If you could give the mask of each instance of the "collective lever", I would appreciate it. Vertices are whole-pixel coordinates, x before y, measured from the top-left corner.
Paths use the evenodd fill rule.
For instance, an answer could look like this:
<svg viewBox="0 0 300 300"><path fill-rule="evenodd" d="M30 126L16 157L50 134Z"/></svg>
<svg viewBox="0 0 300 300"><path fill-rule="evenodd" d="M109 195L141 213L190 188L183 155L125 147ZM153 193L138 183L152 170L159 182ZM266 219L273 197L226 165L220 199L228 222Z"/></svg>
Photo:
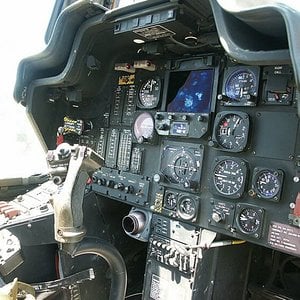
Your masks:
<svg viewBox="0 0 300 300"><path fill-rule="evenodd" d="M86 182L90 175L96 170L103 165L104 159L91 149L84 146L77 145L71 146L66 143L62 143L54 150L48 151L47 155L47 159L51 174L53 179L57 184L61 185L57 192L53 195L54 217L54 228L56 241L63 243L75 243L82 240L86 232L83 226L83 215L82 206Z"/></svg>

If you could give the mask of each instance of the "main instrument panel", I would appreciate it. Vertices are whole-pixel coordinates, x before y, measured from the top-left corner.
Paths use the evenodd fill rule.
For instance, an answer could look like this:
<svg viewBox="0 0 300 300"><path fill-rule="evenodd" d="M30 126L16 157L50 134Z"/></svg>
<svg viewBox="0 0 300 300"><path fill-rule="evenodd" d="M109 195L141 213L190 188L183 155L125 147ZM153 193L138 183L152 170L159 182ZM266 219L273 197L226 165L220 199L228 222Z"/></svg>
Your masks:
<svg viewBox="0 0 300 300"><path fill-rule="evenodd" d="M300 257L300 178L299 73L297 61L295 26L288 7L273 6L259 9L235 12L221 7L220 1L158 1L141 2L131 6L107 11L88 1L79 1L61 14L45 52L21 62L14 94L17 100L26 106L29 115L47 148L52 149L64 142L88 146L103 157L104 164L91 175L86 184L83 207L73 207L82 215L88 236L100 238L114 245L124 258L128 275L127 297L140 296L143 300L224 298L224 290L229 290L227 297L231 299L252 298L274 294L293 298L298 273L295 257ZM96 280L91 298L100 298L94 292L107 285L105 269L98 269L93 258L88 256L78 264L59 255L63 273L67 276L87 263L96 267ZM23 215L3 203L4 220L9 227ZM276 28L276 34L265 26L271 19ZM265 23L256 21L259 14L270 17Z"/></svg>
<svg viewBox="0 0 300 300"><path fill-rule="evenodd" d="M93 175L92 190L99 194L172 219L192 224L238 238L299 255L300 249L285 232L297 234L297 216L293 213L299 189L299 158L297 154L299 142L299 122L296 112L292 67L287 65L265 66L250 66L235 64L221 56L213 55L203 55L184 59L151 60L147 58L135 61L116 61L110 77L113 87L108 97L108 109L104 113L105 118L73 120L76 124L89 124L86 130L70 129L70 122L64 122L64 137L91 146L105 158L105 166ZM277 227L282 228L277 239ZM67 116L69 120L75 117Z"/></svg>

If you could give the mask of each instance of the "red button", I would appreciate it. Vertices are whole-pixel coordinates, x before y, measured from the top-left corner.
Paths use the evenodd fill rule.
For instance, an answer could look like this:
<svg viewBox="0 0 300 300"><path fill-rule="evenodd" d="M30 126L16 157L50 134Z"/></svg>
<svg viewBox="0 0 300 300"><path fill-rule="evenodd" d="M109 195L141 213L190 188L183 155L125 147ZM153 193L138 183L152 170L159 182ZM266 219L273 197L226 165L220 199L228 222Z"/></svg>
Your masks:
<svg viewBox="0 0 300 300"><path fill-rule="evenodd" d="M300 194L299 192L296 198L294 210L294 214L296 217L300 217Z"/></svg>

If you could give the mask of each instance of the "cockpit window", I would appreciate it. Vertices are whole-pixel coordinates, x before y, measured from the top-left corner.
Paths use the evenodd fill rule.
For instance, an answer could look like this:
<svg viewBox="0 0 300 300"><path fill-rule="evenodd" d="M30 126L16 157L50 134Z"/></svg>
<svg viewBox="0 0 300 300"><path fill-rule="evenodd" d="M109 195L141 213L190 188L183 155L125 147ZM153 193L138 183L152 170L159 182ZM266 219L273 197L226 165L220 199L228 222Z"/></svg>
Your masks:
<svg viewBox="0 0 300 300"><path fill-rule="evenodd" d="M120 2L116 5L119 7L122 7L136 3L144 1L147 1L145 0L121 0L117 2Z"/></svg>
<svg viewBox="0 0 300 300"><path fill-rule="evenodd" d="M0 132L1 136L0 159L0 178L14 177L19 176L27 176L46 171L45 154L26 116L25 109L15 102L13 98L13 92L18 63L23 58L41 52L45 47L44 36L53 6L53 0L47 0L43 1L35 0L28 0L26 1L18 1L17 10L15 1L8 1L1 5L0 14L0 34L1 38L0 45L1 50L0 61L0 101L1 105L0 116Z"/></svg>

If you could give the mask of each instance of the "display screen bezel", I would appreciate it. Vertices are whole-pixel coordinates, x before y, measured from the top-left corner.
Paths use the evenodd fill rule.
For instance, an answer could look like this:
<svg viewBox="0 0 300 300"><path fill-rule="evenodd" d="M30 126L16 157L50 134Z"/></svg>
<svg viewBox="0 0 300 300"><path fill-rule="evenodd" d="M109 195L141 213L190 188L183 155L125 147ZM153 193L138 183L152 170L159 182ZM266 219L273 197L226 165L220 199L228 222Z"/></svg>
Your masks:
<svg viewBox="0 0 300 300"><path fill-rule="evenodd" d="M214 92L215 88L215 68L207 67L197 69L187 69L172 71L169 72L168 85L166 91L166 111L170 113L181 113L206 114L210 113L213 105ZM201 83L206 85L206 88L201 90L199 86ZM207 79L205 79L205 75L207 75ZM201 103L197 102L199 101L204 101ZM198 87L199 92L196 91Z"/></svg>

